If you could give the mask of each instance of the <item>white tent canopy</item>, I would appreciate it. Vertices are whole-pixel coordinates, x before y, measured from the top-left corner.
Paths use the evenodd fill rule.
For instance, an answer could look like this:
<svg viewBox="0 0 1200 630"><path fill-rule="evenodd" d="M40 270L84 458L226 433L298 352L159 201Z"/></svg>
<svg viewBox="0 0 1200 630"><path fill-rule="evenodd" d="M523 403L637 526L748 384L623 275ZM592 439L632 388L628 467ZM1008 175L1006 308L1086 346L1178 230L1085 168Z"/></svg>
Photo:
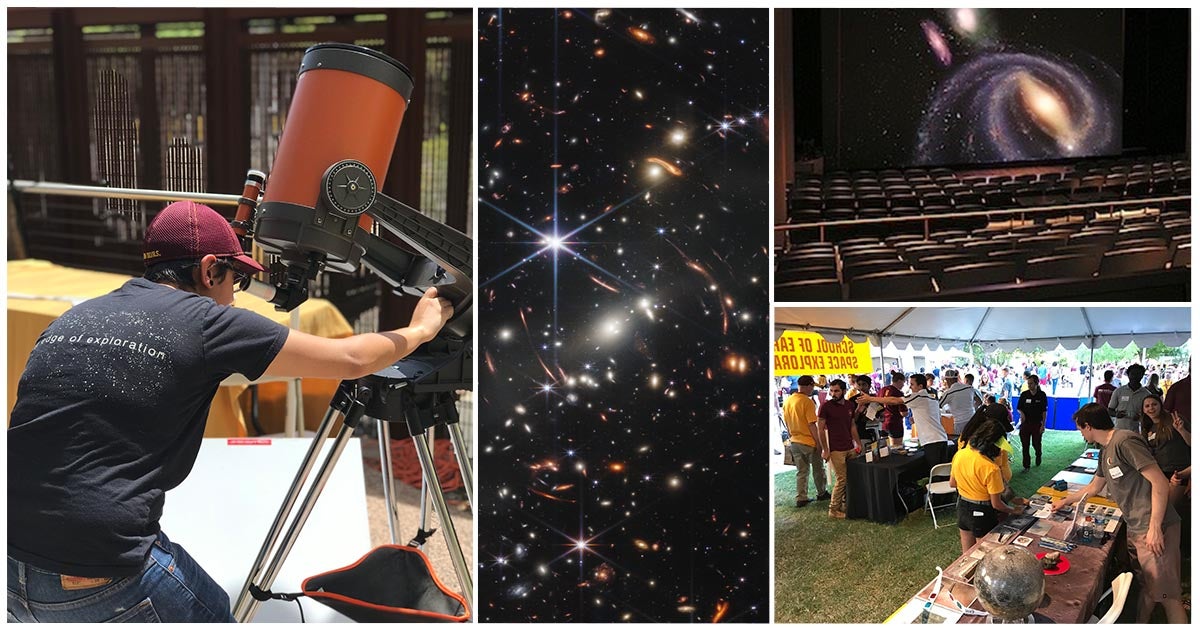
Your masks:
<svg viewBox="0 0 1200 630"><path fill-rule="evenodd" d="M1063 347L1074 348L1080 345L1095 349L1107 343L1116 348L1123 348L1133 341L1141 348L1161 342L1173 347L1182 346L1190 337L1191 312L1187 307L890 307L776 307L776 334L786 330L806 330L820 333L832 341L841 341L843 333L858 343L869 339L880 347L890 341L901 347L911 343L914 347L960 346L972 342L981 344L988 350L1004 350Z"/></svg>

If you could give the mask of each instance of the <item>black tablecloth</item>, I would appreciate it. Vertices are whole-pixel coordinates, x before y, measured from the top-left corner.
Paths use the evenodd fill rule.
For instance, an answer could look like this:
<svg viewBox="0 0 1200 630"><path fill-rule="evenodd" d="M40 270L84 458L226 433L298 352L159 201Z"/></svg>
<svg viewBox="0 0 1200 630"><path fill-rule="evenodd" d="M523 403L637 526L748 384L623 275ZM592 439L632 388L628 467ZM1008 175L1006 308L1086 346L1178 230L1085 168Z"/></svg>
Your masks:
<svg viewBox="0 0 1200 630"><path fill-rule="evenodd" d="M932 466L927 460L924 450L902 455L896 454L867 463L864 455L847 461L847 519L867 519L875 522L893 524L904 518L907 514L897 508L897 488L901 479L915 480L927 477ZM953 456L955 445L948 445L948 457Z"/></svg>

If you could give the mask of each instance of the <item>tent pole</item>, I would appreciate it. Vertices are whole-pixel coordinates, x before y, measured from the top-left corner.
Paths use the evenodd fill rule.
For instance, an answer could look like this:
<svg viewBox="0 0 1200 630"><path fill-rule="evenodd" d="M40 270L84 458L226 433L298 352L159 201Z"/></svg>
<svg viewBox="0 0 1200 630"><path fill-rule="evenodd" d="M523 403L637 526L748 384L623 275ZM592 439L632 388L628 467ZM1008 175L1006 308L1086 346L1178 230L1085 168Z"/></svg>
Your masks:
<svg viewBox="0 0 1200 630"><path fill-rule="evenodd" d="M885 362L883 340L882 335L878 336L879 349L880 367L881 381L886 385L890 384L890 378L888 377Z"/></svg>
<svg viewBox="0 0 1200 630"><path fill-rule="evenodd" d="M1089 375L1087 388L1089 392L1094 391L1093 383L1095 374L1094 365L1095 338L1093 335L1089 340L1089 346L1090 350L1089 355L1089 366L1088 373Z"/></svg>

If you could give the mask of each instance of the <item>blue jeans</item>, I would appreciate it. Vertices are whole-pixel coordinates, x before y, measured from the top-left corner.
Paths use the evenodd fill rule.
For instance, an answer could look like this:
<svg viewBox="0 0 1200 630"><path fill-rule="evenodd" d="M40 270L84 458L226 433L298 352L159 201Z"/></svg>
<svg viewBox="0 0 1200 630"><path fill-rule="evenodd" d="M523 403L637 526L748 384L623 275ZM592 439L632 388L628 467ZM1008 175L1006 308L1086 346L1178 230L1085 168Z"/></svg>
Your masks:
<svg viewBox="0 0 1200 630"><path fill-rule="evenodd" d="M7 578L8 600L8 619L23 622L233 622L228 595L179 545L170 542L166 535L160 532L140 574L122 578L113 578L110 582L90 588L65 589L63 576L8 558Z"/></svg>

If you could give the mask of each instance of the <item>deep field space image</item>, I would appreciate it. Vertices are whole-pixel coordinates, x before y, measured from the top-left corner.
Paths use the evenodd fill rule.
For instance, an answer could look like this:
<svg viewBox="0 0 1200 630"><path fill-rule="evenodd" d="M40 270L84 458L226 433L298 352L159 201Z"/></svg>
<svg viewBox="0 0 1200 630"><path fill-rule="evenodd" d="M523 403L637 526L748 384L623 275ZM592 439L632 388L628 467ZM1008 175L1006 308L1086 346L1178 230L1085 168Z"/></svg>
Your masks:
<svg viewBox="0 0 1200 630"><path fill-rule="evenodd" d="M485 622L766 622L768 610L767 446L760 437L768 415L765 396L768 307L768 14L766 10L482 10L479 15L479 116L480 380L479 619Z"/></svg>

